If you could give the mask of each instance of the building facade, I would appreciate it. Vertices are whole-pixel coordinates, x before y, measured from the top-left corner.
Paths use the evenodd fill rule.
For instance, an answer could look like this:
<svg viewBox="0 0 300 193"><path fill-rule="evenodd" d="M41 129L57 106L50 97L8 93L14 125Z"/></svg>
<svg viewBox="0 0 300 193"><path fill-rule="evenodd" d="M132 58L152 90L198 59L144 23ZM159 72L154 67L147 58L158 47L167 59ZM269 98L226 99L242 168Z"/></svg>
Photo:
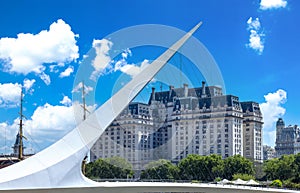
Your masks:
<svg viewBox="0 0 300 193"><path fill-rule="evenodd" d="M177 163L189 154L194 154L205 155L216 154L220 155L224 158L234 155L239 154L255 161L262 161L262 117L258 103L253 102L240 102L238 97L233 95L223 95L221 88L214 86L205 86L205 82L202 82L202 87L196 88L188 88L188 84L184 84L182 88L175 88L171 85L169 90L157 92L153 88L149 99L148 104L136 103L131 103L115 121L111 124L92 148L91 151L91 162L99 158L118 156L123 157L133 164L134 169L138 171L144 169L145 164L158 159L168 159L175 163Z"/></svg>
<svg viewBox="0 0 300 193"><path fill-rule="evenodd" d="M262 129L263 125L262 118L262 114L258 103L254 102L250 101L252 102L241 102L241 104L243 111L243 147L244 157L245 157L253 161L263 162L263 150L262 135L263 137Z"/></svg>
<svg viewBox="0 0 300 193"><path fill-rule="evenodd" d="M263 160L265 161L271 159L276 158L276 152L274 148L270 146L266 145L264 145L263 148Z"/></svg>
<svg viewBox="0 0 300 193"><path fill-rule="evenodd" d="M282 118L279 118L276 124L276 140L275 144L276 144L275 148L277 157L281 157L282 155L295 154L300 153L300 130L299 126L295 125L294 126L290 125L286 127L284 122Z"/></svg>
<svg viewBox="0 0 300 193"><path fill-rule="evenodd" d="M149 105L140 103L131 103L119 116L105 131L101 136L96 142L92 148L90 154L90 160L94 161L99 158L105 158L117 156L125 158L128 161L133 165L133 169L137 171L141 170L142 166L153 160L153 138L149 137L153 134L153 119L151 115L152 114Z"/></svg>

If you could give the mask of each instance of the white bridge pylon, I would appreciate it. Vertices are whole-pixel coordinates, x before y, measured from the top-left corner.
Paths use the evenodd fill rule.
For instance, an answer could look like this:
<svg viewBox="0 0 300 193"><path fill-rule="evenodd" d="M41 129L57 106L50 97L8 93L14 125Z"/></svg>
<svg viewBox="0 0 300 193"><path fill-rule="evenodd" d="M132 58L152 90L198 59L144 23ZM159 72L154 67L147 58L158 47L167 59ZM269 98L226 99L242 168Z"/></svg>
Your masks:
<svg viewBox="0 0 300 193"><path fill-rule="evenodd" d="M82 174L81 169L82 160L89 151L92 146L110 124L125 108L136 96L152 79L177 51L192 35L200 26L203 23L201 22L192 29L155 60L114 95L85 120L69 133L57 142L44 150L29 158L20 162L0 170L0 193L4 190L31 189L67 188L78 187L92 187L100 184L87 178Z"/></svg>

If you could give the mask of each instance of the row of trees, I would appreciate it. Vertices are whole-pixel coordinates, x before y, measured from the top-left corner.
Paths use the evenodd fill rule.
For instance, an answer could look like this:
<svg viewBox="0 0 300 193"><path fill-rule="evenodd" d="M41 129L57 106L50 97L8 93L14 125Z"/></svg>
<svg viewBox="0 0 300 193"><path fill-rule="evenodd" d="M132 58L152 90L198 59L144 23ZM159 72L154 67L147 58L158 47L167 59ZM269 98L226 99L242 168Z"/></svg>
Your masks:
<svg viewBox="0 0 300 193"><path fill-rule="evenodd" d="M300 152L299 154L293 155L284 155L280 158L275 158L264 162L263 169L265 173L268 180L279 180L283 181L285 186L291 187L295 187L300 188L300 184L299 186L300 180Z"/></svg>
<svg viewBox="0 0 300 193"><path fill-rule="evenodd" d="M254 168L253 163L249 160L239 155L237 155L224 159L219 155L213 154L208 156L204 156L191 154L185 158L180 161L177 166L173 164L167 160L160 160L150 163L146 166L146 170L141 173L141 179L163 179L186 180L209 181L213 181L217 178L225 178L231 180L233 179L234 175L241 174L245 174L253 177L254 173Z"/></svg>
<svg viewBox="0 0 300 193"><path fill-rule="evenodd" d="M213 181L217 178L224 178L232 180L234 176L245 176L254 178L254 167L251 161L239 155L237 155L224 159L219 155L214 154L207 156L205 156L190 154L176 165L167 160L162 159L148 163L145 170L141 173L141 179L155 179L186 180L209 181ZM103 179L114 178L127 178L132 176L133 174L132 166L125 159L118 157L111 158L99 159L86 165L86 176L90 178L99 178Z"/></svg>

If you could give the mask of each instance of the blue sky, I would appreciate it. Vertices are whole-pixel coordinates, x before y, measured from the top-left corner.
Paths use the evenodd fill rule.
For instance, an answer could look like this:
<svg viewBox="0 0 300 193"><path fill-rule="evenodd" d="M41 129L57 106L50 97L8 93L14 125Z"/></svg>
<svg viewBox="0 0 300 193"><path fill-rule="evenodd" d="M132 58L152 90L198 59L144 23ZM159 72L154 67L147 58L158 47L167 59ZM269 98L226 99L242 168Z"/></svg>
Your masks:
<svg viewBox="0 0 300 193"><path fill-rule="evenodd" d="M152 24L166 25L187 31L200 21L204 23L194 36L203 43L215 60L222 74L226 88L226 93L238 96L242 102L250 100L260 103L264 113L265 124L264 133L264 143L273 146L275 138L274 123L279 117L283 117L287 124L299 124L299 105L300 91L298 87L299 61L300 29L298 25L300 17L300 2L295 0L221 0L159 1L155 0L135 1L58 1L54 0L48 1L15 1L0 1L0 153L10 152L18 127L19 102L21 85L24 84L24 113L26 117L24 128L28 139L26 152L37 152L54 142L74 127L73 107L80 108L80 96L76 98L80 85L74 84L77 72L81 65L89 62L90 67L100 79L93 91L97 95L95 104L88 104L91 111L102 103L109 91L105 89L114 85L121 72L131 76L141 68L162 53L163 49L149 46L145 48L123 50L119 55L112 59L109 54L116 43L104 38L121 29L137 25ZM172 63L189 63L186 59L175 56ZM87 93L93 90L88 84L92 82L90 74L87 80ZM87 54L91 48L99 51ZM102 65L106 62L110 64L110 69ZM147 90L142 99L146 100L148 94ZM100 61L97 66L95 59Z"/></svg>

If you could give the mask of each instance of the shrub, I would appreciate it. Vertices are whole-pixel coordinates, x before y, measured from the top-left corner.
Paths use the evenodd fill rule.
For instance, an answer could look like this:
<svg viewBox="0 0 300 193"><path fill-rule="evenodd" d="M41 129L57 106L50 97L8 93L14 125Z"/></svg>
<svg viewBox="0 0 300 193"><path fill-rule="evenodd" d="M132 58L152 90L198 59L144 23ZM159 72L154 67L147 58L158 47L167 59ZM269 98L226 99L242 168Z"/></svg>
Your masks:
<svg viewBox="0 0 300 193"><path fill-rule="evenodd" d="M282 183L281 180L277 179L275 181L274 179L270 185L272 187L278 187L278 188L282 187Z"/></svg>
<svg viewBox="0 0 300 193"><path fill-rule="evenodd" d="M284 187L294 189L300 189L300 184L292 182L291 180L287 180L283 181L283 183Z"/></svg>
<svg viewBox="0 0 300 193"><path fill-rule="evenodd" d="M222 179L219 177L217 177L217 179L216 177L214 181L216 182L220 182Z"/></svg>

